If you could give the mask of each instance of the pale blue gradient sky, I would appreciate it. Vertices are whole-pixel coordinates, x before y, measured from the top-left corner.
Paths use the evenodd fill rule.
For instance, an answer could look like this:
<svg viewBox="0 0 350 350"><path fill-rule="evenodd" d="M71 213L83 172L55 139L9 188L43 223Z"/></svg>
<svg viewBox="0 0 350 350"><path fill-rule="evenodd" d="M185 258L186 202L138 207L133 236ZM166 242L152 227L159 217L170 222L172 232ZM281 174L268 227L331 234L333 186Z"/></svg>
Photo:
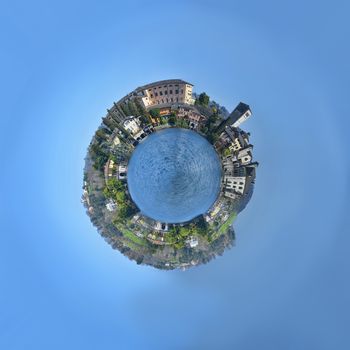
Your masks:
<svg viewBox="0 0 350 350"><path fill-rule="evenodd" d="M349 7L346 1L155 1L4 1L0 3L1 149L0 340L0 349L255 349L350 349L349 215L349 60ZM109 247L92 226L80 202L84 158L87 146L107 107L138 85L165 78L181 78L193 82L197 92L205 91L230 110L241 100L251 105L254 115L243 127L250 132L256 159L260 161L254 197L236 222L237 246L209 264L188 271L165 272L137 265Z"/></svg>

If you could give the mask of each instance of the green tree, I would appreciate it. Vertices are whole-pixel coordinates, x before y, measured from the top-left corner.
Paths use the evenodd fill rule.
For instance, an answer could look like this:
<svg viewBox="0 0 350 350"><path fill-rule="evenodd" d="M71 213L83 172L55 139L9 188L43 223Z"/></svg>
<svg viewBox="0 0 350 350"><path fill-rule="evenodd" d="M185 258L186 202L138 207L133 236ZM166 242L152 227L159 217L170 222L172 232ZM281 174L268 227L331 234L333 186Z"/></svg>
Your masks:
<svg viewBox="0 0 350 350"><path fill-rule="evenodd" d="M180 234L181 238L185 238L191 234L191 229L189 227L185 226L184 227L180 227L179 232L179 236Z"/></svg>
<svg viewBox="0 0 350 350"><path fill-rule="evenodd" d="M138 113L137 107L136 106L134 102L133 101L129 101L128 104L128 109L133 116L139 116Z"/></svg>
<svg viewBox="0 0 350 350"><path fill-rule="evenodd" d="M174 125L176 122L176 114L173 112L172 112L168 119L168 123L172 125Z"/></svg>
<svg viewBox="0 0 350 350"><path fill-rule="evenodd" d="M231 153L230 149L229 148L225 148L223 151L223 155L226 157L230 155Z"/></svg>
<svg viewBox="0 0 350 350"><path fill-rule="evenodd" d="M159 108L155 108L153 109L152 109L149 111L150 115L154 118L158 118L160 114L160 110Z"/></svg>
<svg viewBox="0 0 350 350"><path fill-rule="evenodd" d="M197 104L207 107L209 103L210 99L210 97L204 92L202 92L198 97L196 100L196 104Z"/></svg>

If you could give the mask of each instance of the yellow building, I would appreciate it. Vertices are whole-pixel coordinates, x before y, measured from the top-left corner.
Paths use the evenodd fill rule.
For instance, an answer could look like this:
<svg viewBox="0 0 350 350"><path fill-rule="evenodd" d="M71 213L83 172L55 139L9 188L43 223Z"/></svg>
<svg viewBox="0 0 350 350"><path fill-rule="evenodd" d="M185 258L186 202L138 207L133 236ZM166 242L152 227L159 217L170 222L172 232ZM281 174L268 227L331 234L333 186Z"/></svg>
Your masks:
<svg viewBox="0 0 350 350"><path fill-rule="evenodd" d="M192 96L193 85L189 83L179 79L174 79L170 80L165 80L156 82L137 88L136 91L137 95L140 96L145 108L155 107L159 105L180 103L189 104L194 104L194 100Z"/></svg>

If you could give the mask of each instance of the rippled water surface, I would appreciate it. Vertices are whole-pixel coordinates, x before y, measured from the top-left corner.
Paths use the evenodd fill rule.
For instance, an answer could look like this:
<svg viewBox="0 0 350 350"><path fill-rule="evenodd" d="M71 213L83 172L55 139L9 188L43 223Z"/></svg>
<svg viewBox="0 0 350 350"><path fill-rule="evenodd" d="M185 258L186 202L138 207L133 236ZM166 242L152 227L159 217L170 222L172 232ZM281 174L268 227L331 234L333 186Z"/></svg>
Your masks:
<svg viewBox="0 0 350 350"><path fill-rule="evenodd" d="M171 128L154 133L137 146L130 160L128 168L128 186L132 198L143 214L159 221L171 223L185 222L207 211L215 201L219 193L221 177L221 166L219 158L211 144L204 138L195 132L185 129Z"/></svg>

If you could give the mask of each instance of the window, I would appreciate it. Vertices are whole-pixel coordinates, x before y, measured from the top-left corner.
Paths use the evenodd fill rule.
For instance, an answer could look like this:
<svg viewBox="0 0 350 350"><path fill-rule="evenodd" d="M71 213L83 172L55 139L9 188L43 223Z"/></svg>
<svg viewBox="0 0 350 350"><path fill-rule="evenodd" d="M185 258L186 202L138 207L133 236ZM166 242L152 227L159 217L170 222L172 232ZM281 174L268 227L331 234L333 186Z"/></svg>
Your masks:
<svg viewBox="0 0 350 350"><path fill-rule="evenodd" d="M164 91L164 94L167 95L168 93L168 91Z"/></svg>
<svg viewBox="0 0 350 350"><path fill-rule="evenodd" d="M158 94L159 93L155 92L155 96L158 96Z"/></svg>
<svg viewBox="0 0 350 350"><path fill-rule="evenodd" d="M153 94L151 94L150 97L153 98Z"/></svg>
<svg viewBox="0 0 350 350"><path fill-rule="evenodd" d="M171 102L173 102L173 98L171 98Z"/></svg>
<svg viewBox="0 0 350 350"><path fill-rule="evenodd" d="M171 95L173 93L171 89L169 92Z"/></svg>
<svg viewBox="0 0 350 350"><path fill-rule="evenodd" d="M183 94L183 89L181 89L181 94Z"/></svg>
<svg viewBox="0 0 350 350"><path fill-rule="evenodd" d="M160 93L161 97L163 94L163 92L161 90Z"/></svg>
<svg viewBox="0 0 350 350"><path fill-rule="evenodd" d="M239 182L240 186L241 185L245 184L243 182Z"/></svg>
<svg viewBox="0 0 350 350"><path fill-rule="evenodd" d="M175 94L178 94L179 92L179 90L177 88L175 91Z"/></svg>

